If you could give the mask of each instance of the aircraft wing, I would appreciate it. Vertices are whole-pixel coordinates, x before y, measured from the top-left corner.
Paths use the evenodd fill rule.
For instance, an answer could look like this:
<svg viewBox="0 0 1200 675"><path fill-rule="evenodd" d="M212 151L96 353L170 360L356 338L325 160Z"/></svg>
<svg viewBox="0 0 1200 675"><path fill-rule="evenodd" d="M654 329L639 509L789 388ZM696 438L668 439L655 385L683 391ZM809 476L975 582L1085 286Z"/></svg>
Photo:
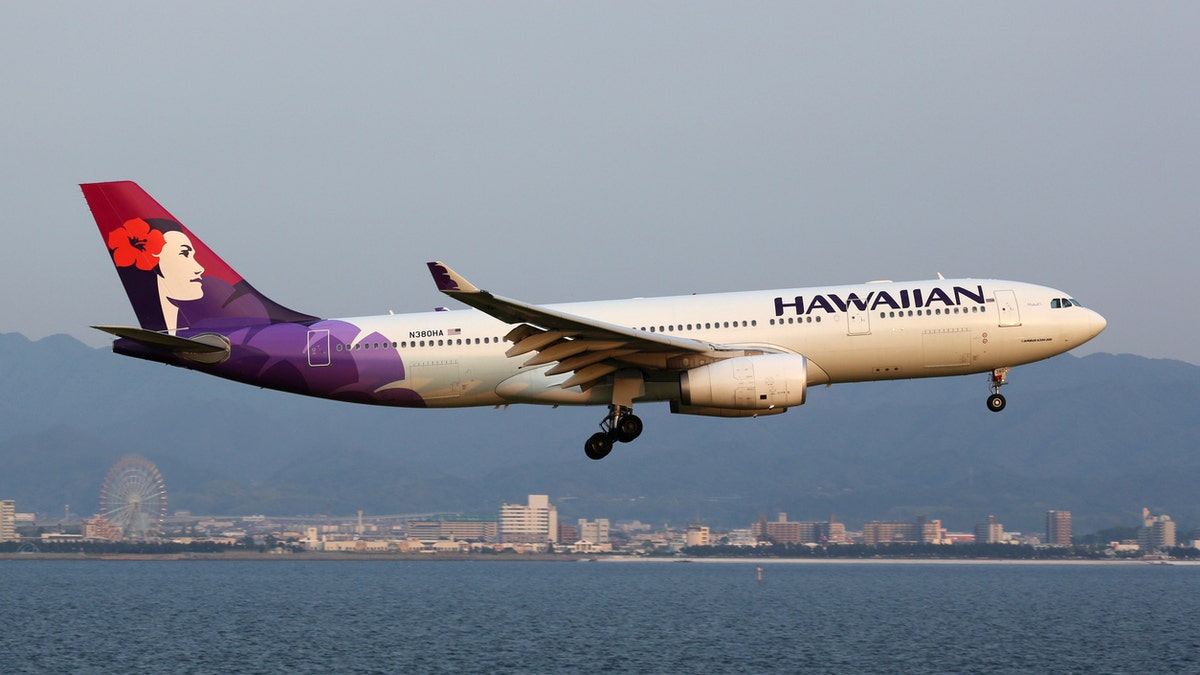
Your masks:
<svg viewBox="0 0 1200 675"><path fill-rule="evenodd" d="M475 286L441 262L428 262L428 266L438 288L441 292L504 322L517 325L504 337L514 345L505 352L510 357L534 353L522 366L528 367L556 363L546 374L574 373L560 385L564 388L578 386L587 390L615 371L630 367L638 368L649 374L656 371L676 372L746 353L743 349L709 342L643 331L497 296Z"/></svg>

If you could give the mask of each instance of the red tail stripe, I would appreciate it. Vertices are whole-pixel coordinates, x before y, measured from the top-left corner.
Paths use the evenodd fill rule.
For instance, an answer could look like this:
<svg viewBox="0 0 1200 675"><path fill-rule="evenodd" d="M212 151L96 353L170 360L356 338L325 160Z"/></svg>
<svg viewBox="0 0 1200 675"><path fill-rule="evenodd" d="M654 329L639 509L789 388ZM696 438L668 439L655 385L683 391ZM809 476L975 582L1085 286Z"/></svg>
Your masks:
<svg viewBox="0 0 1200 675"><path fill-rule="evenodd" d="M125 222L134 219L165 218L178 222L196 250L197 257L203 261L206 276L222 279L231 285L238 283L242 278L178 220L133 181L118 181L80 185L87 203L92 212L107 246L110 233L123 226Z"/></svg>

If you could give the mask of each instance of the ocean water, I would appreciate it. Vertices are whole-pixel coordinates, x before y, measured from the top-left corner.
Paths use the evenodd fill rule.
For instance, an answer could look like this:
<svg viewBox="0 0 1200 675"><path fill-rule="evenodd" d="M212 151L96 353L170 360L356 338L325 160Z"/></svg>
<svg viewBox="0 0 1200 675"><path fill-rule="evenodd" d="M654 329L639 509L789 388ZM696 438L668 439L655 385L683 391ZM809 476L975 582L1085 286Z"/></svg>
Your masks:
<svg viewBox="0 0 1200 675"><path fill-rule="evenodd" d="M626 673L1200 673L1200 567L1156 565L819 563L764 564L761 584L754 563L603 562L269 561L0 561L0 673Z"/></svg>

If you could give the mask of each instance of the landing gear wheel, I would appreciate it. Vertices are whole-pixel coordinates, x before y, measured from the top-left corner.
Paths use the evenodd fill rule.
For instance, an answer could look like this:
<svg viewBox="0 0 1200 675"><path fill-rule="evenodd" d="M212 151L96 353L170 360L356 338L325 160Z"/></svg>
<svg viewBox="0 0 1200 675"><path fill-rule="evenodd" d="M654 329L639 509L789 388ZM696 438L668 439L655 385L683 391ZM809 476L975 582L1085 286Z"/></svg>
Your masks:
<svg viewBox="0 0 1200 675"><path fill-rule="evenodd" d="M1004 396L998 393L995 393L988 397L987 403L988 409L994 412L1001 412L1006 406L1006 400Z"/></svg>
<svg viewBox="0 0 1200 675"><path fill-rule="evenodd" d="M588 458L594 460L600 460L607 456L611 451L613 447L613 440L608 433L598 432L590 437L585 443L585 453Z"/></svg>
<svg viewBox="0 0 1200 675"><path fill-rule="evenodd" d="M623 414L617 421L614 431L617 440L624 443L630 442L636 439L643 431L643 424L639 417L632 414Z"/></svg>

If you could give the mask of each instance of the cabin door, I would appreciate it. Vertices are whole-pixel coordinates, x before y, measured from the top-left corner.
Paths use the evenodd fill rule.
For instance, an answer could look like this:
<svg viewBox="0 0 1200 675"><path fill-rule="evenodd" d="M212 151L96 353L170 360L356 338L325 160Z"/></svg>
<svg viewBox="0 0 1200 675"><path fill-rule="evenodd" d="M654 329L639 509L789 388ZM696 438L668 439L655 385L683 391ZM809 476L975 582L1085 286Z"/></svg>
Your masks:
<svg viewBox="0 0 1200 675"><path fill-rule="evenodd" d="M999 317L998 324L1001 327L1021 326L1021 322L1015 292L1010 290L998 290L994 292Z"/></svg>
<svg viewBox="0 0 1200 675"><path fill-rule="evenodd" d="M307 347L308 364L313 367L326 366L330 366L330 331L326 329L308 330Z"/></svg>
<svg viewBox="0 0 1200 675"><path fill-rule="evenodd" d="M847 335L865 335L870 333L869 311L865 309L859 309L852 301L846 311L847 329Z"/></svg>

